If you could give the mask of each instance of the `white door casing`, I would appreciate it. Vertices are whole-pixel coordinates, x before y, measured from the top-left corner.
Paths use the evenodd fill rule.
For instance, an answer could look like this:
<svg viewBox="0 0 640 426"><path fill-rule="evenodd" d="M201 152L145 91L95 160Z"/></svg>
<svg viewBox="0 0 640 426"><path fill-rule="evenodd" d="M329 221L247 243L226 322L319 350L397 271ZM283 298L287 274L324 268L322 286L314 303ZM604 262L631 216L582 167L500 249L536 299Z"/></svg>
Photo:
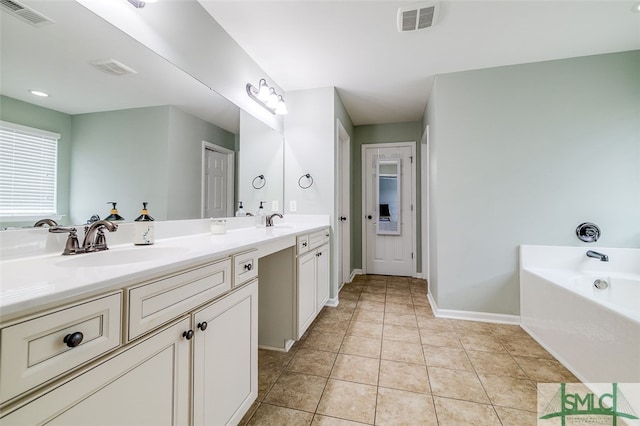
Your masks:
<svg viewBox="0 0 640 426"><path fill-rule="evenodd" d="M224 217L233 216L234 192L234 174L233 170L234 160L234 152L225 148L203 141L202 156L202 206L201 210L203 218L214 217Z"/></svg>
<svg viewBox="0 0 640 426"><path fill-rule="evenodd" d="M416 190L415 155L415 142L404 142L366 145L362 147L363 198L362 202L364 215L362 236L363 240L363 269L365 273L374 274L408 276L415 276L416 272L415 262L416 240L414 233L416 216L415 207ZM377 235L378 199L377 164L378 160L400 160L400 231L400 235Z"/></svg>
<svg viewBox="0 0 640 426"><path fill-rule="evenodd" d="M344 128L339 119L337 119L337 138L338 142L337 157L337 170L338 174L337 183L337 209L336 213L337 221L337 241L335 242L336 254L336 262L338 269L338 290L345 283L350 282L351 278L350 235L351 237L350 199L351 195L350 176L350 151L351 147L349 135Z"/></svg>

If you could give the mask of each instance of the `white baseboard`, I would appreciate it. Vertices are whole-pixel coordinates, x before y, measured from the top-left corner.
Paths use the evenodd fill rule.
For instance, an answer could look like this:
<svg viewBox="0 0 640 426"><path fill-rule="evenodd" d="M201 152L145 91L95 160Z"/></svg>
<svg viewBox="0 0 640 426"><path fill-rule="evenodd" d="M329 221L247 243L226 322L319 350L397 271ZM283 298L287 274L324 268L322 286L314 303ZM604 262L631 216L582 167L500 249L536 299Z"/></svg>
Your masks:
<svg viewBox="0 0 640 426"><path fill-rule="evenodd" d="M350 280L349 282L353 281L356 275L362 275L363 273L362 269L354 269L351 273Z"/></svg>
<svg viewBox="0 0 640 426"><path fill-rule="evenodd" d="M453 310L445 309L439 309L430 291L427 294L428 299L435 317L441 318L476 321L483 322L505 324L520 325L520 315L514 315L491 313L472 311Z"/></svg>
<svg viewBox="0 0 640 426"><path fill-rule="evenodd" d="M339 305L339 301L338 297L334 297L336 298L331 298L326 302L325 306L333 307L337 307Z"/></svg>
<svg viewBox="0 0 640 426"><path fill-rule="evenodd" d="M415 276L415 278L422 279L424 278L423 274L421 273L416 273Z"/></svg>
<svg viewBox="0 0 640 426"><path fill-rule="evenodd" d="M285 345L285 347L276 347L264 345L258 345L258 348L268 350L280 352L289 352L289 351L295 342L294 340L286 340Z"/></svg>

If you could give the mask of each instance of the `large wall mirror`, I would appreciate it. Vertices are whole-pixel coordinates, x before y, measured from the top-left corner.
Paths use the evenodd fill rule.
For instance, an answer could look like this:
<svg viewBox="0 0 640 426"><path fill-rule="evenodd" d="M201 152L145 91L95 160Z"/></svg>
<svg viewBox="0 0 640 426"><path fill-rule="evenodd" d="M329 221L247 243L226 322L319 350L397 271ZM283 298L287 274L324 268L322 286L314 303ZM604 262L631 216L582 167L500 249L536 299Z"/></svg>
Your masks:
<svg viewBox="0 0 640 426"><path fill-rule="evenodd" d="M252 126L251 135L242 135L239 108L188 74L73 0L48 1L18 0L22 4L51 19L49 23L34 25L9 14L4 8L0 9L0 120L61 134L58 151L57 204L62 223L82 224L95 213L104 218L110 211L107 201L117 201L120 213L128 221L138 216L142 201L147 201L153 216L159 220L200 218L203 213L203 142L236 154L232 191L235 187L232 205L225 211L234 212L239 189L247 184L239 178L265 173L251 161L244 163L242 152L251 152L251 146L265 140L274 141L273 130L260 123ZM263 158L263 163L272 163L268 182L272 188L283 187L282 148L269 150L275 160ZM275 199L281 207L283 200L282 191L269 193L269 208ZM33 89L50 93L48 98L36 98L28 92ZM11 226L11 222L3 221L3 226Z"/></svg>

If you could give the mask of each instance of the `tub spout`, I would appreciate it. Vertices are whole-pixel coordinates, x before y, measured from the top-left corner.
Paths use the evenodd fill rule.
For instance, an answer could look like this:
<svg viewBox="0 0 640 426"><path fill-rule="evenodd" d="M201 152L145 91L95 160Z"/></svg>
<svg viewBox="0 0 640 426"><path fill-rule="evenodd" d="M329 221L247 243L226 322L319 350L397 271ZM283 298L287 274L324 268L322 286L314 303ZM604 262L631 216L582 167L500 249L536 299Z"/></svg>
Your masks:
<svg viewBox="0 0 640 426"><path fill-rule="evenodd" d="M586 252L586 255L589 257L598 259L603 262L607 262L610 260L609 259L608 255L591 250L590 250Z"/></svg>

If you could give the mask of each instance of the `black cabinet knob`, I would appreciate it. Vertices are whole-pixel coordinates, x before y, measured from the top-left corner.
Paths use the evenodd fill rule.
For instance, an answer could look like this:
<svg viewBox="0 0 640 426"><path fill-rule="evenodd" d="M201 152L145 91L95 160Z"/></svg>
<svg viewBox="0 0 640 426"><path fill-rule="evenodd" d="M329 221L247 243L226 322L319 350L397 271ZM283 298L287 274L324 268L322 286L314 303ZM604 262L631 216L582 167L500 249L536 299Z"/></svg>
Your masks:
<svg viewBox="0 0 640 426"><path fill-rule="evenodd" d="M182 336L188 340L192 339L194 335L194 331L192 330L187 330L189 331L185 331Z"/></svg>
<svg viewBox="0 0 640 426"><path fill-rule="evenodd" d="M372 215L368 215L367 218L367 219L371 220L372 219Z"/></svg>
<svg viewBox="0 0 640 426"><path fill-rule="evenodd" d="M303 242L302 245L303 247L307 247L307 242Z"/></svg>
<svg viewBox="0 0 640 426"><path fill-rule="evenodd" d="M63 341L67 346L71 348L76 347L81 344L81 343L83 339L83 333L79 332L73 332L75 333L68 334L64 337Z"/></svg>
<svg viewBox="0 0 640 426"><path fill-rule="evenodd" d="M202 331L205 331L208 325L206 321L202 321L204 322L198 323L197 328L198 328Z"/></svg>
<svg viewBox="0 0 640 426"><path fill-rule="evenodd" d="M245 264L244 267L245 270L250 271L252 270L252 266L253 266L250 262L249 264Z"/></svg>
<svg viewBox="0 0 640 426"><path fill-rule="evenodd" d="M341 221L346 221L347 219L346 217L342 216L338 219Z"/></svg>

